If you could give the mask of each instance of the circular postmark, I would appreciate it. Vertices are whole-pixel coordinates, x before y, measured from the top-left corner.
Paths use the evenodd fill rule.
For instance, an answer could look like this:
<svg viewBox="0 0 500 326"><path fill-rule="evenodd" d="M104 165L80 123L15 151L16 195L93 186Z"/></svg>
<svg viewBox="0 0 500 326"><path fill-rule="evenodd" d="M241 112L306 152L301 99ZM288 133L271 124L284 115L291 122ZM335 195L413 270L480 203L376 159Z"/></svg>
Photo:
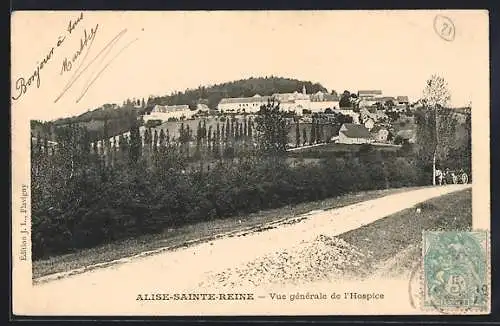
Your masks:
<svg viewBox="0 0 500 326"><path fill-rule="evenodd" d="M411 306L415 309L420 308L426 308L421 306L424 294L422 293L425 291L422 287L422 266L423 268L421 261L412 268L411 272L408 286L408 290L409 298ZM433 310L441 314L448 315L460 314L464 314L470 312L471 308L470 306L456 305L453 307L442 307L435 299L431 297L427 302L427 309Z"/></svg>
<svg viewBox="0 0 500 326"><path fill-rule="evenodd" d="M434 19L434 23L433 26L435 31L443 40L451 42L455 39L455 26L450 18L446 16L441 15L437 15Z"/></svg>
<svg viewBox="0 0 500 326"><path fill-rule="evenodd" d="M412 308L416 309L418 304L420 293L419 288L420 290L420 281L422 273L421 270L422 266L422 262L420 260L411 270L408 286L408 292L409 296L410 304Z"/></svg>

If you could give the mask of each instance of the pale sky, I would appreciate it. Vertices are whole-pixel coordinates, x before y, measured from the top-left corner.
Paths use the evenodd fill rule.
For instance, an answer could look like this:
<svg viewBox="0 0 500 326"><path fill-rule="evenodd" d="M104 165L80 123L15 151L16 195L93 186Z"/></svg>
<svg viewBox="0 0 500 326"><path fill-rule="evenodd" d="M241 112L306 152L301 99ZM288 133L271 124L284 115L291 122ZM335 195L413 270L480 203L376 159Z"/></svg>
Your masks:
<svg viewBox="0 0 500 326"><path fill-rule="evenodd" d="M55 47L52 55L40 72L40 88L34 82L20 98L12 102L12 109L27 113L30 119L47 120L79 114L107 103L121 104L126 98L168 95L173 91L246 78L275 75L320 83L328 89L356 91L362 89L381 89L386 96L408 95L412 101L420 98L427 79L433 74L439 74L448 82L453 105L457 106L488 101L489 76L488 11L313 11L179 12L83 12L83 17L70 34L67 30L69 21L78 19L81 12L57 12L15 13L12 18L12 96L17 96L16 81L22 77L27 81L43 58ZM110 50L109 59L131 40L139 38L116 57L90 87L79 103L75 103L94 71L99 71L107 61L96 60L55 104L54 102L78 65L84 60L87 64L124 28L129 29ZM91 47L87 46L76 60L72 71L60 74L65 56L70 58L78 49L85 30L89 36L95 25L99 25ZM455 37L453 41L445 41L436 32L433 26L437 14L449 17L455 26ZM56 46L59 36L66 36L60 47ZM86 58L86 49L90 49Z"/></svg>

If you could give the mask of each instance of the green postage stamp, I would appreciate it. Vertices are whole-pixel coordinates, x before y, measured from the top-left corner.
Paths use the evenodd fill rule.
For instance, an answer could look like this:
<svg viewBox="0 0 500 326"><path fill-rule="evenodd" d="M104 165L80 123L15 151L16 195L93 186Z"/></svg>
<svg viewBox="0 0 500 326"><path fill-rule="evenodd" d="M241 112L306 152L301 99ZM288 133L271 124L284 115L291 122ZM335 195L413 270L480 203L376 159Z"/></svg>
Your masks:
<svg viewBox="0 0 500 326"><path fill-rule="evenodd" d="M436 309L442 311L464 311L487 311L490 303L489 238L487 231L423 231L423 305L424 309Z"/></svg>

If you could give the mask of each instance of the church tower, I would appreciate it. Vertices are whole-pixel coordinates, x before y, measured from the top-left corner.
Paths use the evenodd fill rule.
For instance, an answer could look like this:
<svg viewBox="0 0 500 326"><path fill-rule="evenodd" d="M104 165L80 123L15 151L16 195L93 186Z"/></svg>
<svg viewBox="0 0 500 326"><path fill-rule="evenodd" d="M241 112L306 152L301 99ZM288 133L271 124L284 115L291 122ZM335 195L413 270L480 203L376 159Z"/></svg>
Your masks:
<svg viewBox="0 0 500 326"><path fill-rule="evenodd" d="M302 91L303 95L306 95L306 89L304 84L303 87Z"/></svg>

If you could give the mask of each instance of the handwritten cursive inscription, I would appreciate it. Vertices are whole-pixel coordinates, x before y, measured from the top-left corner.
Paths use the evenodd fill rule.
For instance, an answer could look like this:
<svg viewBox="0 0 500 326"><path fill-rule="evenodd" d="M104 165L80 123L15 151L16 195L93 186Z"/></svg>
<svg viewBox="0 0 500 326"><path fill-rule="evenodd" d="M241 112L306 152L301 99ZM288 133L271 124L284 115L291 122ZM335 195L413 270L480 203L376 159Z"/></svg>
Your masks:
<svg viewBox="0 0 500 326"><path fill-rule="evenodd" d="M37 88L39 88L41 83L41 79L40 74L41 71L45 66L50 61L54 54L55 48L60 47L63 43L65 39L65 36L59 36L57 41L56 46L52 47L51 48L41 61L42 62L37 62L37 65L33 73L26 79L23 77L18 78L15 84L16 86L17 96L12 96L12 100L17 100L23 95L27 92L31 85L36 81Z"/></svg>
<svg viewBox="0 0 500 326"><path fill-rule="evenodd" d="M86 29L84 29L84 36L80 40L80 46L78 50L74 53L71 59L64 58L62 65L60 74L62 75L64 72L71 71L74 63L80 56L84 50L84 49L88 48L90 49L98 30L99 24L96 24L96 26L92 28L88 34Z"/></svg>
<svg viewBox="0 0 500 326"><path fill-rule="evenodd" d="M12 96L12 99L16 101L24 95L36 81L37 88L39 88L41 84L41 78L40 74L43 69L51 60L54 54L56 48L62 46L66 38L66 35L60 35L57 40L55 46L51 47L47 54L37 63L33 73L27 78L23 77L18 78L15 83L17 94L16 96ZM66 31L70 34L83 19L83 12L81 12L79 16L74 21L70 20Z"/></svg>
<svg viewBox="0 0 500 326"><path fill-rule="evenodd" d="M78 18L74 21L70 20L68 26L67 31L71 34L74 29L75 29L79 22L81 22L83 19L83 11Z"/></svg>
<svg viewBox="0 0 500 326"><path fill-rule="evenodd" d="M116 45L120 39L124 36L128 29L125 29L120 32L106 44L100 52L94 57L82 68L83 65L86 61L87 56L91 48L94 38L89 39L88 47L81 44L80 49L75 54L71 63L67 58L63 61L63 65L61 69L61 74L72 69L73 62L78 58L83 50L86 49L86 53L79 65L74 71L73 75L68 82L59 95L54 101L55 104L88 69L95 66L95 62L99 59L99 63L102 63ZM123 46L114 56L109 59L99 71L90 74L90 76L87 80L80 95L76 101L78 103L97 79L112 62L120 54L133 43L139 39L135 38ZM93 37L95 37L96 26Z"/></svg>

